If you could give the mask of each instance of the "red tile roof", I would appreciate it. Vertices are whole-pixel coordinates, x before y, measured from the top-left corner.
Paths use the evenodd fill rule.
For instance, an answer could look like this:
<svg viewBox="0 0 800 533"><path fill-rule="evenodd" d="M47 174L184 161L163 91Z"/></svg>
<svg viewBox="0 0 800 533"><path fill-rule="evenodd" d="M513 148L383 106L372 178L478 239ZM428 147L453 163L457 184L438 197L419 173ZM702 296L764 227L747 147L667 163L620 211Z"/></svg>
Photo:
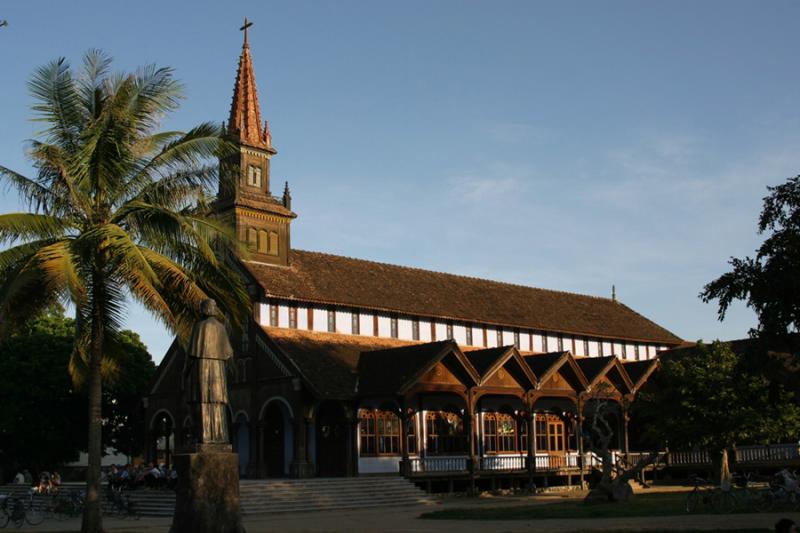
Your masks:
<svg viewBox="0 0 800 533"><path fill-rule="evenodd" d="M544 289L375 262L316 252L292 250L290 254L290 267L277 267L251 262L244 263L268 296L324 304L336 304L413 315L589 336L672 345L682 343L680 338L621 303L610 299Z"/></svg>

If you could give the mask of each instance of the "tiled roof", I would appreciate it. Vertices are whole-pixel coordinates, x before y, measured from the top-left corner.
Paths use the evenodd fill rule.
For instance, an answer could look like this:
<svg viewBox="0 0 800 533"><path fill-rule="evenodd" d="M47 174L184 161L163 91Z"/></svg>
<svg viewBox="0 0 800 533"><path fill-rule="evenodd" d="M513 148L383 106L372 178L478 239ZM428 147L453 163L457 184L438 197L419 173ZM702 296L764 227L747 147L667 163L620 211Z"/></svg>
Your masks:
<svg viewBox="0 0 800 533"><path fill-rule="evenodd" d="M361 352L385 348L404 346L412 343L393 339L324 333L282 328L264 327L266 333L294 363L320 396L327 398L352 398L355 394L358 362Z"/></svg>
<svg viewBox="0 0 800 533"><path fill-rule="evenodd" d="M616 357L614 356L607 356L605 357L594 357L590 358L588 357L576 358L576 362L581 370L584 374L588 382L591 383L597 378Z"/></svg>
<svg viewBox="0 0 800 533"><path fill-rule="evenodd" d="M465 352L466 357L477 371L481 378L485 378L487 372L501 356L503 356L512 347L508 346L474 350Z"/></svg>
<svg viewBox="0 0 800 533"><path fill-rule="evenodd" d="M362 353L358 367L359 381L358 394L395 394L415 376L416 376L449 347L455 347L455 343L451 341L440 341L428 343L417 344Z"/></svg>
<svg viewBox="0 0 800 533"><path fill-rule="evenodd" d="M247 268L269 296L323 304L334 304L415 315L591 336L642 341L672 345L680 343L681 339L623 304L610 299L542 289L357 259L316 252L291 250L289 267L275 267L253 262L244 262Z"/></svg>
<svg viewBox="0 0 800 533"><path fill-rule="evenodd" d="M567 352L553 352L544 354L532 355L525 355L524 358L525 361L533 372L537 379L541 379L547 373L551 366L557 363Z"/></svg>
<svg viewBox="0 0 800 533"><path fill-rule="evenodd" d="M231 105L228 124L228 132L238 138L244 144L265 149L271 149L271 137L266 120L262 131L261 124L261 118L254 72L248 40L245 40L240 57Z"/></svg>
<svg viewBox="0 0 800 533"><path fill-rule="evenodd" d="M264 332L293 363L317 395L323 398L348 399L371 394L398 394L443 354L458 353L460 348L451 340L424 343L367 336L349 335L281 328L263 327ZM564 361L568 366L572 365L568 351L543 354L524 354L523 359L537 379L541 379L557 364ZM481 378L510 347L463 350L471 374L475 368ZM599 358L575 358L577 380L582 383L585 376L590 382L612 362L613 356ZM622 370L637 386L657 360L622 363Z"/></svg>

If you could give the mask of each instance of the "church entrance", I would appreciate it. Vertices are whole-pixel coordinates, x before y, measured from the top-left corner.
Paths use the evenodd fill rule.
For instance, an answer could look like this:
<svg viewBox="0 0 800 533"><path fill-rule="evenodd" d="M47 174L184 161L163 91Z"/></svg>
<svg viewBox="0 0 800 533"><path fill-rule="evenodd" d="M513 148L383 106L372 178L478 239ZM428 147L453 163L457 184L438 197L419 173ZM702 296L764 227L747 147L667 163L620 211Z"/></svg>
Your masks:
<svg viewBox="0 0 800 533"><path fill-rule="evenodd" d="M316 418L316 446L317 476L322 477L342 477L347 475L347 449L348 443L347 422L343 408L338 402L329 401L322 403L319 407Z"/></svg>
<svg viewBox="0 0 800 533"><path fill-rule="evenodd" d="M250 462L250 434L249 423L246 416L241 412L237 417L231 429L231 434L233 438L233 450L238 454L239 460L239 467L240 477L244 477L248 474L247 470Z"/></svg>
<svg viewBox="0 0 800 533"><path fill-rule="evenodd" d="M282 477L285 475L286 425L287 423L282 410L280 402L271 402L265 411L263 420L264 428L264 438L263 442L264 450L264 456L267 477Z"/></svg>

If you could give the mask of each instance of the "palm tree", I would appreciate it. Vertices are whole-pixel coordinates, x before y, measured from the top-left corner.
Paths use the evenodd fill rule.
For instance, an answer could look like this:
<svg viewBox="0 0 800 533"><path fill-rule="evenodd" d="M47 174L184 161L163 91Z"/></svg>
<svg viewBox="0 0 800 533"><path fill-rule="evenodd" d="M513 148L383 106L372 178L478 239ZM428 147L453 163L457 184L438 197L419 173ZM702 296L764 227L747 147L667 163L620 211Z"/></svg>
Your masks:
<svg viewBox="0 0 800 533"><path fill-rule="evenodd" d="M140 302L173 331L184 339L204 298L215 298L233 325L241 325L247 314L248 300L231 251L240 251L230 228L214 217L209 199L219 173L213 158L226 156L233 148L222 136L221 128L205 122L187 132L157 132L161 117L175 109L183 91L169 68L144 67L131 74L110 74L111 58L96 50L87 53L76 76L63 58L36 69L29 83L35 116L46 127L31 143L29 154L37 175L31 179L0 165L0 177L19 192L31 212L0 215L0 243L10 247L0 252L0 332L7 331L57 301L70 303L76 312L77 331L69 372L87 389L89 409L87 489L82 531L100 533L101 403L102 381L113 366L113 355L128 296Z"/></svg>

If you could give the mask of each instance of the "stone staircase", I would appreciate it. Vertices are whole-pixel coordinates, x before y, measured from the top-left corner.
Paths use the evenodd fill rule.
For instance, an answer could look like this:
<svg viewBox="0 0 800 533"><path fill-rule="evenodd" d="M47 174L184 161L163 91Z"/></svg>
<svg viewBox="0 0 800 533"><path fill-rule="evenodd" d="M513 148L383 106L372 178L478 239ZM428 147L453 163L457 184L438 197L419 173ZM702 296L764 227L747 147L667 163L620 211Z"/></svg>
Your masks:
<svg viewBox="0 0 800 533"><path fill-rule="evenodd" d="M240 497L243 513L247 515L277 513L304 512L434 504L435 500L409 481L398 476L376 476L374 477L245 480L240 482ZM143 516L169 516L173 514L175 498L174 492L167 490L142 490L126 492ZM0 494L27 495L27 487L11 485L0 487ZM65 484L64 488L71 490L82 490L83 484Z"/></svg>

